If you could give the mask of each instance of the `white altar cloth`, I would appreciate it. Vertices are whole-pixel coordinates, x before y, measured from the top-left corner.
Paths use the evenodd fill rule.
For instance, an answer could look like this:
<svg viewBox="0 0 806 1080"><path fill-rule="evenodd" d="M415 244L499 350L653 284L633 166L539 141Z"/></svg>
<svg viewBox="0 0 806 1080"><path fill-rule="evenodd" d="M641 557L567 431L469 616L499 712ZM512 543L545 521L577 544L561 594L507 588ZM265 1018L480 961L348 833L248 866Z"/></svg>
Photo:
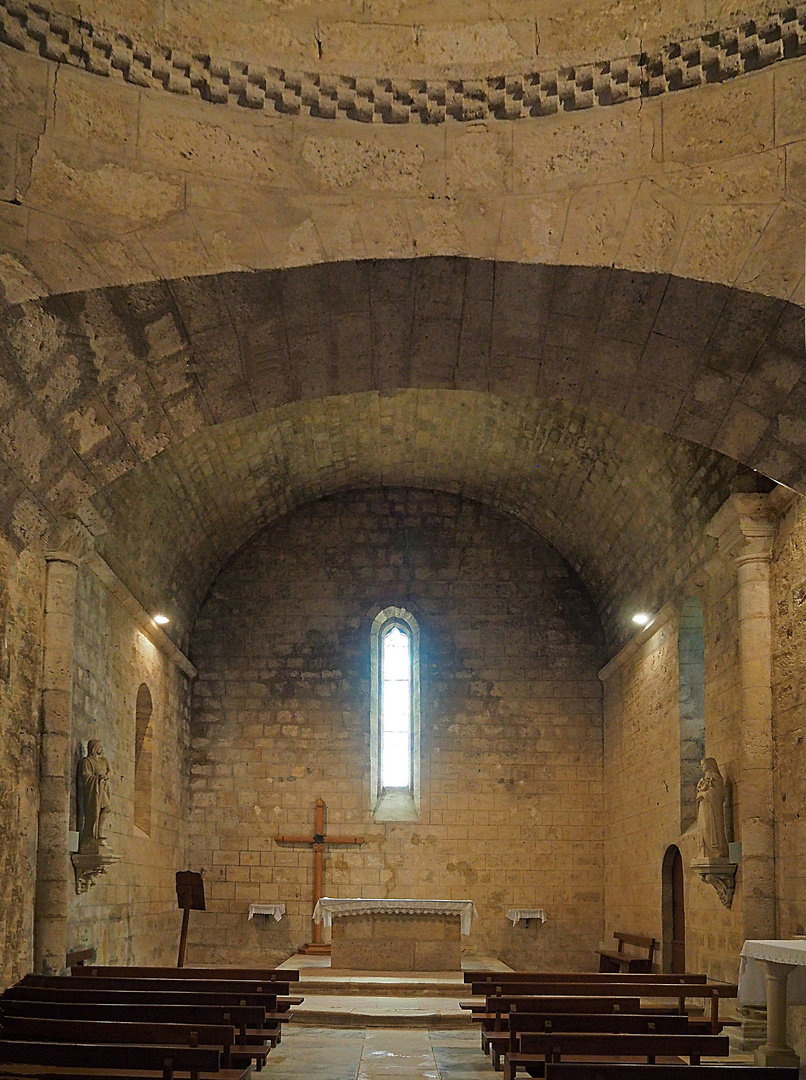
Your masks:
<svg viewBox="0 0 806 1080"><path fill-rule="evenodd" d="M249 921L256 915L261 915L272 916L276 921L280 921L286 910L285 904L281 903L256 903L249 904L248 917Z"/></svg>
<svg viewBox="0 0 806 1080"><path fill-rule="evenodd" d="M547 920L546 910L538 908L510 908L506 913L506 918L512 922L514 926L519 920L530 920L535 919L543 923Z"/></svg>
<svg viewBox="0 0 806 1080"><path fill-rule="evenodd" d="M470 933L471 921L477 914L474 903L469 900L454 901L450 900L376 899L353 898L337 899L323 896L316 905L313 915L314 922L330 927L334 918L345 916L370 914L459 915L461 922L461 934L466 935Z"/></svg>
<svg viewBox="0 0 806 1080"><path fill-rule="evenodd" d="M738 1000L740 1005L762 1007L766 1005L766 971L757 961L767 960L779 963L796 965L799 970L791 972L787 980L787 1004L806 1004L806 940L762 940L745 940L740 959Z"/></svg>

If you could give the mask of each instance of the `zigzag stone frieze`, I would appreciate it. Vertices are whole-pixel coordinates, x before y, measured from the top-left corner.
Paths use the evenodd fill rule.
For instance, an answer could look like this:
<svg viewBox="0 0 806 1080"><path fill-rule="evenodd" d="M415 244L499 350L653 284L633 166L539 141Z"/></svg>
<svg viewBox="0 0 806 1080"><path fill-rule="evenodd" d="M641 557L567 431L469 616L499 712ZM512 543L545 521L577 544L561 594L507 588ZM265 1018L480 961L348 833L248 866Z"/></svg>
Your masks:
<svg viewBox="0 0 806 1080"><path fill-rule="evenodd" d="M94 27L87 22L23 0L0 0L0 41L13 48L146 88L289 116L304 115L328 119L345 118L363 122L394 123L524 119L607 106L728 80L806 54L806 3L788 8L761 21L753 21L666 45L654 55L641 54L530 73L467 79L366 78L298 71L216 58L211 56L140 44L127 35Z"/></svg>

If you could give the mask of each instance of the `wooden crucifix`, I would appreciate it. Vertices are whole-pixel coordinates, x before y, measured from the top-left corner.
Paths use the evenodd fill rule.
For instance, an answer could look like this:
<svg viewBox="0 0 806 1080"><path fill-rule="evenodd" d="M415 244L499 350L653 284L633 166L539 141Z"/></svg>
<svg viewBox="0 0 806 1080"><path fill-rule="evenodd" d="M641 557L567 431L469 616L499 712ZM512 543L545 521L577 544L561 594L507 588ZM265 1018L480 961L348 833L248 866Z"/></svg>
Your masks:
<svg viewBox="0 0 806 1080"><path fill-rule="evenodd" d="M314 862L313 908L323 896L323 858L326 844L338 844L359 845L365 842L364 838L356 836L333 836L324 834L324 820L326 805L321 797L316 800L314 832L313 836L289 835L276 836L275 841L279 843L295 843L310 844L313 850ZM313 922L313 940L302 948L299 952L326 955L330 955L330 945L322 942L322 928L320 924Z"/></svg>

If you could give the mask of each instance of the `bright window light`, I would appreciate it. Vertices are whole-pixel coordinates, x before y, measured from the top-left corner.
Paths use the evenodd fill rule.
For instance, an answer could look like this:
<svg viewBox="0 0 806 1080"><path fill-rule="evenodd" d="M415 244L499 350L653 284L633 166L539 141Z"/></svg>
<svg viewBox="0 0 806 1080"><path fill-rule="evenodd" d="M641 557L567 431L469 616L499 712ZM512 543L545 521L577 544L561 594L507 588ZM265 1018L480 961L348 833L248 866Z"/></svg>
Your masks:
<svg viewBox="0 0 806 1080"><path fill-rule="evenodd" d="M381 783L383 788L408 788L411 783L411 645L410 635L394 624L382 636L381 658Z"/></svg>
<svg viewBox="0 0 806 1080"><path fill-rule="evenodd" d="M162 614L155 614L153 617L153 621L158 625L164 625L169 623L170 619L166 616Z"/></svg>
<svg viewBox="0 0 806 1080"><path fill-rule="evenodd" d="M639 626L644 627L650 624L653 619L652 615L645 613L637 613L632 617L632 621Z"/></svg>

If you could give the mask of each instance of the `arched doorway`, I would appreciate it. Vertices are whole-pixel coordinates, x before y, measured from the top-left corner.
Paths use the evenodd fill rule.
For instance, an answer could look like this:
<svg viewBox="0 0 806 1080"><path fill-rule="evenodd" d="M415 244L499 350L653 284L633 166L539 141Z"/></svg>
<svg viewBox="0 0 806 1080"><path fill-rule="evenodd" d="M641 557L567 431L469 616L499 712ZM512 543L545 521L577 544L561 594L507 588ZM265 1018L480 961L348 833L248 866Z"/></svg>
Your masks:
<svg viewBox="0 0 806 1080"><path fill-rule="evenodd" d="M664 856L662 870L662 910L663 932L663 971L674 973L681 973L686 971L685 940L685 916L683 882L683 866L680 851L676 845L670 845Z"/></svg>

